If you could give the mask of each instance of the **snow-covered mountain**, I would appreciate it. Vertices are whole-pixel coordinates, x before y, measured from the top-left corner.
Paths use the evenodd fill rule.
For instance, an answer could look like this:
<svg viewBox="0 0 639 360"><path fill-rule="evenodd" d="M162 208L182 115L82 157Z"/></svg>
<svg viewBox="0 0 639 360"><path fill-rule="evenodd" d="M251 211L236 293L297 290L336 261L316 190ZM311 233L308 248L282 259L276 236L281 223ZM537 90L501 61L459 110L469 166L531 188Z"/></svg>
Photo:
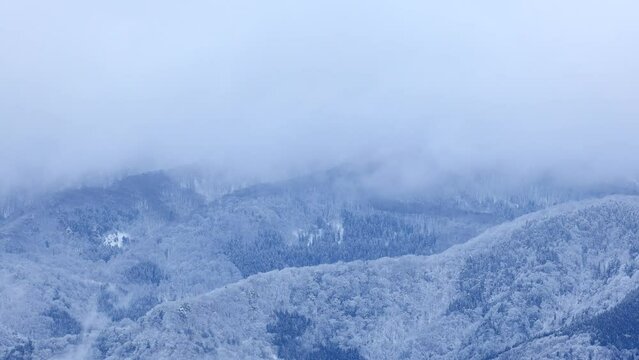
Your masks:
<svg viewBox="0 0 639 360"><path fill-rule="evenodd" d="M411 256L279 270L254 276L203 295L158 306L135 323L112 327L101 333L94 344L94 352L98 357L126 358L313 359L418 359L627 358L639 356L639 334L636 314L639 280L639 197L609 197L604 199L563 205L529 215L491 229L467 243L433 256Z"/></svg>
<svg viewBox="0 0 639 360"><path fill-rule="evenodd" d="M634 304L630 289L634 277L620 277L633 262L606 248L587 242L604 235L611 241L623 241L616 250L632 252L626 222L634 218L634 198L614 198L556 208L489 231L463 246L456 246L497 225L561 203L618 193L635 194L634 187L597 187L574 190L541 183L506 192L460 186L446 191L396 196L380 194L362 186L362 172L336 169L279 182L249 185L202 179L186 173L158 172L127 177L108 186L68 189L24 201L5 201L0 234L0 359L92 358L179 357L258 358L422 358L428 354L445 357L515 356L559 345L568 334L610 334L603 324L619 317ZM565 285L566 298L531 317L530 323L522 328L516 313L542 306L527 292L536 280L541 298L556 291L545 282L547 262L562 262L552 273L558 283ZM586 286L596 270L563 263L565 257L576 257L579 249L597 261L598 280L612 273L625 283L593 288L589 298L573 286ZM567 225L550 226L544 216L572 223L583 214L590 216L579 232ZM621 349L633 350L632 340L621 336L609 339L598 351L613 351L609 345L624 340ZM548 261L531 269L521 260L540 256ZM554 242L567 233L574 237L571 247ZM526 278L519 291L509 287L520 275Z"/></svg>

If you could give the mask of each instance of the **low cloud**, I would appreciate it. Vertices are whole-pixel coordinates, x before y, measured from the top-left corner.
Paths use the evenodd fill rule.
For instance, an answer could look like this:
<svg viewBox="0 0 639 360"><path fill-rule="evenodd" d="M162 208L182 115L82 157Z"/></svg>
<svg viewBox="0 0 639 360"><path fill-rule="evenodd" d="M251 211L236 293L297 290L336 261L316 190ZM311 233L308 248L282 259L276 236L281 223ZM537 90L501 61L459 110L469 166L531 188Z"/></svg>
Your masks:
<svg viewBox="0 0 639 360"><path fill-rule="evenodd" d="M202 163L246 176L269 178L347 163L382 161L400 181L390 181L399 186L414 186L438 175L493 171L510 176L528 177L552 174L576 181L635 177L638 173L639 99L639 27L635 18L639 5L632 1L543 1L532 4L493 2L478 4L463 1L429 4L422 2L324 2L313 4L290 1L258 2L189 1L180 3L159 1L89 3L70 0L55 2L29 0L0 4L0 189L35 188L76 182L87 177L116 176L120 173Z"/></svg>

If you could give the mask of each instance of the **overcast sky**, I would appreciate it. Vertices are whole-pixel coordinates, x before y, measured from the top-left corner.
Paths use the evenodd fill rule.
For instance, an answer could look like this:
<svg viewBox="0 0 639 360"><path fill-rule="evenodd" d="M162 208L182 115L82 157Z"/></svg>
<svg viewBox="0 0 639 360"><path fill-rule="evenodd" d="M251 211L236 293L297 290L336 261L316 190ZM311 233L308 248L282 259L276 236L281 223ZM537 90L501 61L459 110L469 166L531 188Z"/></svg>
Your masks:
<svg viewBox="0 0 639 360"><path fill-rule="evenodd" d="M595 177L634 176L639 172L639 4L636 0L442 1L166 1L0 0L0 188L40 186L97 174L111 174L127 169L142 170L202 162L250 175L263 176L320 168L340 163L383 159L417 175L444 171L461 172L495 168L507 173L534 174L551 171Z"/></svg>

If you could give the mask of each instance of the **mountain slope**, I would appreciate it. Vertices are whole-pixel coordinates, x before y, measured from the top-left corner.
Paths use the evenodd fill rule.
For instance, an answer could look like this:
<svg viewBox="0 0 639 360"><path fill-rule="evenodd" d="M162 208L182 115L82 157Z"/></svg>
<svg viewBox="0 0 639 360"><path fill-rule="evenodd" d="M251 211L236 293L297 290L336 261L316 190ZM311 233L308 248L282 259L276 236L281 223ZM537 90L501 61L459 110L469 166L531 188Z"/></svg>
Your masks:
<svg viewBox="0 0 639 360"><path fill-rule="evenodd" d="M415 254L420 255L440 252L454 244L463 242L487 228L526 213L557 203L620 190L603 188L595 191L567 192L560 188L542 187L516 192L464 191L464 186L439 193L394 197L367 191L361 180L367 175L338 169L275 183L241 187L226 185L203 191L206 197L196 191L204 182L165 172L157 172L128 177L107 186L70 189L21 202L12 201L0 224L0 320L1 325L0 358L29 350L35 358L47 358L88 346L102 329L112 325L123 326L135 321L160 304L192 297L235 282L249 275L283 268ZM473 301L471 297L458 300L459 307ZM324 351L339 351L329 346Z"/></svg>
<svg viewBox="0 0 639 360"><path fill-rule="evenodd" d="M639 198L619 196L564 205L529 215L492 229L465 244L454 247L440 254L426 257L414 256L288 269L257 275L199 297L160 305L135 323L105 330L94 343L93 354L98 357L167 358L178 355L182 358L248 359L252 358L313 359L392 359L457 358L464 359L517 358L541 349L548 358L560 358L565 355L575 358L617 358L638 353L634 346L620 347L602 337L606 319L614 318L616 309L624 309L639 286Z"/></svg>

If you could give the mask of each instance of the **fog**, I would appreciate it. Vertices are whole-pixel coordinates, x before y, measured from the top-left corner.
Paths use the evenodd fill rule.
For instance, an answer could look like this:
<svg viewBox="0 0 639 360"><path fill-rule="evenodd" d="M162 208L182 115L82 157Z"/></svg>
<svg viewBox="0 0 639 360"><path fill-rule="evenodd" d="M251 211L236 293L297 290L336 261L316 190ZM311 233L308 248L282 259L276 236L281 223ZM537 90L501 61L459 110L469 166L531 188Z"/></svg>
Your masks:
<svg viewBox="0 0 639 360"><path fill-rule="evenodd" d="M443 174L470 174L481 170L514 177L557 176L571 180L633 178L638 174L639 98L639 4L635 1L449 1L445 2L403 1L308 2L292 1L81 1L0 1L0 189L37 188L77 182L83 179L192 164L203 164L246 177L273 178L349 163L379 162L387 165L386 179L395 186L412 186Z"/></svg>

